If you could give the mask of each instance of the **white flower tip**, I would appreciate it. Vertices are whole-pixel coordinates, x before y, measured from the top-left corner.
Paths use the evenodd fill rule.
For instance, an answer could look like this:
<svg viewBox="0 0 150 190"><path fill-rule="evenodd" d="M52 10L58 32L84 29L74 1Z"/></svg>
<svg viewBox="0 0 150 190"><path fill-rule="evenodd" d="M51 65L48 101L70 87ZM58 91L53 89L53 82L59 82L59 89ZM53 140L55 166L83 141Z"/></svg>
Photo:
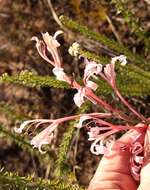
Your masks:
<svg viewBox="0 0 150 190"><path fill-rule="evenodd" d="M39 144L37 143L33 140L31 140L30 144L33 145L33 148L38 148L38 149L41 154L45 154L46 152L47 151L43 151L42 148L43 145L48 144L47 142L42 142Z"/></svg>
<svg viewBox="0 0 150 190"><path fill-rule="evenodd" d="M47 46L47 49L51 52L52 49L54 48L58 48L60 45L58 41L56 40L56 36L58 36L57 32L56 35L54 34L55 37L54 37L50 35L49 34L47 31L46 33L42 33L42 36L44 41Z"/></svg>
<svg viewBox="0 0 150 190"><path fill-rule="evenodd" d="M121 55L119 56L114 57L111 59L111 63L114 64L115 64L116 61L119 61L121 66L125 66L127 63L127 57L125 55Z"/></svg>
<svg viewBox="0 0 150 190"><path fill-rule="evenodd" d="M45 134L47 133L47 130L42 132L36 136L31 140L30 144L33 145L33 148L38 148L39 152L42 154L46 153L46 151L43 151L42 148L43 145L47 145L51 143L53 139L54 135L53 133L49 134ZM55 127L58 125L54 126Z"/></svg>
<svg viewBox="0 0 150 190"><path fill-rule="evenodd" d="M27 125L33 122L33 120L29 120L25 121L21 124L19 128L15 127L14 130L16 133L22 133L22 132Z"/></svg>
<svg viewBox="0 0 150 190"><path fill-rule="evenodd" d="M33 148L38 148L38 149L41 154L45 154L47 152L42 150L42 145L46 143L42 143L38 144L39 143L35 142L34 138L33 140L31 140L30 144L33 145Z"/></svg>
<svg viewBox="0 0 150 190"><path fill-rule="evenodd" d="M69 54L76 57L77 56L78 56L80 48L80 45L76 42L74 42L69 48L68 50Z"/></svg>
<svg viewBox="0 0 150 190"><path fill-rule="evenodd" d="M50 36L48 32L41 32L42 36Z"/></svg>
<svg viewBox="0 0 150 190"><path fill-rule="evenodd" d="M92 61L91 62L86 59L85 58L85 63L86 67L85 65L84 76L85 80L86 79L85 83L87 83L87 82L91 76L94 77L96 76L94 75L97 75L101 73L102 69L103 66L100 64L98 64Z"/></svg>
<svg viewBox="0 0 150 190"><path fill-rule="evenodd" d="M93 142L90 148L91 153L97 155L98 155L102 154L99 147L101 145L97 145L94 143Z"/></svg>
<svg viewBox="0 0 150 190"><path fill-rule="evenodd" d="M82 126L84 121L92 118L86 115L82 115L84 116L81 116L77 125L76 124L76 128L81 128Z"/></svg>
<svg viewBox="0 0 150 190"><path fill-rule="evenodd" d="M56 39L58 35L64 34L63 33L63 31L61 30L57 30L59 31L56 31L53 37L54 38Z"/></svg>
<svg viewBox="0 0 150 190"><path fill-rule="evenodd" d="M95 140L95 138L94 138L92 133L91 132L87 132L88 136L89 134L88 140L91 141Z"/></svg>
<svg viewBox="0 0 150 190"><path fill-rule="evenodd" d="M20 128L15 127L14 130L15 132L21 134L23 130L20 126Z"/></svg>
<svg viewBox="0 0 150 190"><path fill-rule="evenodd" d="M73 102L77 105L76 106L80 108L83 103L80 99L79 101L79 97L78 99L75 95L73 99L75 101Z"/></svg>
<svg viewBox="0 0 150 190"><path fill-rule="evenodd" d="M34 35L31 39L31 41L35 41L38 42L40 40L35 36Z"/></svg>
<svg viewBox="0 0 150 190"><path fill-rule="evenodd" d="M53 36L53 37L55 40L57 36L63 34L63 31L61 30L59 30L55 32ZM51 36L52 38L51 34L50 36L48 32L44 32L43 31L42 36L45 36L50 37Z"/></svg>
<svg viewBox="0 0 150 190"><path fill-rule="evenodd" d="M76 105L80 108L81 106L84 102L85 91L84 88L80 88L82 89L79 89L77 93L75 94L73 99Z"/></svg>
<svg viewBox="0 0 150 190"><path fill-rule="evenodd" d="M121 66L125 66L127 63L127 57L124 55L120 55L120 62Z"/></svg>
<svg viewBox="0 0 150 190"><path fill-rule="evenodd" d="M68 78L66 74L63 70L65 70L63 68L59 68L55 67L55 69L54 67L52 71L53 73L56 77L57 80L68 82L67 78L68 80Z"/></svg>
<svg viewBox="0 0 150 190"><path fill-rule="evenodd" d="M91 153L95 154L96 155L100 155L101 154L103 155L106 154L104 155L108 154L109 150L108 152L107 146L106 148L103 144L95 144L95 142L92 143L94 144L92 144L90 149Z"/></svg>

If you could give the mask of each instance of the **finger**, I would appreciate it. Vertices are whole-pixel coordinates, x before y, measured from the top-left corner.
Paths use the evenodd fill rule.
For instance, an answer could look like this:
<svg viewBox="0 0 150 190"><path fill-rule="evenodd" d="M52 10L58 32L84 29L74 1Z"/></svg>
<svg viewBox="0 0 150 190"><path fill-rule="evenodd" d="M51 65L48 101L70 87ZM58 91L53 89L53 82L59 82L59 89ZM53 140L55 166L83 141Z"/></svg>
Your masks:
<svg viewBox="0 0 150 190"><path fill-rule="evenodd" d="M118 140L116 142L116 148L113 149L109 155L103 157L101 161L93 178L90 183L89 190L94 189L99 186L103 187L102 186L102 184L105 186L107 185L110 186L113 180L113 183L114 181L116 185L118 183L115 181L119 181L119 184L124 186L130 184L131 189L133 189L133 190L137 188L137 186L133 179L131 178L130 165L130 156L131 154L128 148L123 151L120 151L119 147L118 149L118 145L128 145L134 141L132 140L136 138L139 133L138 132L134 130L131 130L124 135ZM117 188L115 187L113 186L113 188ZM104 187L107 189L108 187ZM106 181L105 182L105 183L102 182Z"/></svg>
<svg viewBox="0 0 150 190"><path fill-rule="evenodd" d="M131 154L130 150L130 146L133 141L139 134L139 132L134 130L131 130L125 134L119 139L116 142L112 150L109 155L104 156L100 163L100 166L97 168L102 171L106 171L111 169L111 170L128 174L130 174L130 158ZM122 151L120 148L120 146L123 149Z"/></svg>
<svg viewBox="0 0 150 190"><path fill-rule="evenodd" d="M145 136L144 151L144 166L142 168L140 175L140 185L138 189L139 190L148 190L146 189L150 188L150 125L149 128L148 128Z"/></svg>

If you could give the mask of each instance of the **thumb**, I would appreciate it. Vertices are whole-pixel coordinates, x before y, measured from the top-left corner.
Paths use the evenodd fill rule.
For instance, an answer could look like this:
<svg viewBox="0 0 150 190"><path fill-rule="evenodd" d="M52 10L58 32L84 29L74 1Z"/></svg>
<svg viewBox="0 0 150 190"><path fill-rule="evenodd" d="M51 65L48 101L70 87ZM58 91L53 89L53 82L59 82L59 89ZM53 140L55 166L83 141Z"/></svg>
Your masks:
<svg viewBox="0 0 150 190"><path fill-rule="evenodd" d="M140 182L140 184L138 190L148 190L146 189L150 187L150 124L149 126L146 133L145 137L144 148L144 164L141 170L140 177L141 177Z"/></svg>
<svg viewBox="0 0 150 190"><path fill-rule="evenodd" d="M112 150L109 155L103 157L97 169L95 174L90 183L88 190L113 189L128 189L130 186L130 189L134 190L137 189L137 186L134 180L132 179L130 169L130 158L131 154L128 148L123 151L119 151L121 150L116 148ZM129 131L129 132L124 135L119 139L116 142L116 144L128 144L132 143L133 139L137 134L139 132L132 130Z"/></svg>

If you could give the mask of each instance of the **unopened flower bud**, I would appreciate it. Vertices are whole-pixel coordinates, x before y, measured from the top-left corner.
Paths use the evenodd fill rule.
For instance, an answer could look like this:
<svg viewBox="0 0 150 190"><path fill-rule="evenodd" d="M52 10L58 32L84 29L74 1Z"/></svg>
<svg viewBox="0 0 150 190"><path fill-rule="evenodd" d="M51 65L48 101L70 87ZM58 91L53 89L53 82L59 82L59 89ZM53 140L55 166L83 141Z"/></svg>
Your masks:
<svg viewBox="0 0 150 190"><path fill-rule="evenodd" d="M76 57L77 55L78 57L80 46L77 42L74 42L70 47L68 50L69 54Z"/></svg>

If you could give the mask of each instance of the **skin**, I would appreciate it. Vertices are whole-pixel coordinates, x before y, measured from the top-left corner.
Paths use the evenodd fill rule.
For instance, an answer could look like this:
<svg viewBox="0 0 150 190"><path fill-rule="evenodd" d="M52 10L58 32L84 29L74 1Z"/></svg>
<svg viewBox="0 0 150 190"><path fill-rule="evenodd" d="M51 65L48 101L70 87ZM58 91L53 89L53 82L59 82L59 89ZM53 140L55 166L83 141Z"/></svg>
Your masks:
<svg viewBox="0 0 150 190"><path fill-rule="evenodd" d="M93 178L92 179L88 188L88 190L149 190L150 188L150 129L147 129L146 136L145 134L144 153L144 164L141 171L140 176L140 184L135 181L132 176L130 170L130 153L129 149L127 149L123 151L119 151L116 149L112 151L110 155L104 156L101 161ZM128 144L136 137L137 133L136 131L130 131L127 133L116 142L119 142ZM144 141L144 136L142 136L140 141Z"/></svg>

